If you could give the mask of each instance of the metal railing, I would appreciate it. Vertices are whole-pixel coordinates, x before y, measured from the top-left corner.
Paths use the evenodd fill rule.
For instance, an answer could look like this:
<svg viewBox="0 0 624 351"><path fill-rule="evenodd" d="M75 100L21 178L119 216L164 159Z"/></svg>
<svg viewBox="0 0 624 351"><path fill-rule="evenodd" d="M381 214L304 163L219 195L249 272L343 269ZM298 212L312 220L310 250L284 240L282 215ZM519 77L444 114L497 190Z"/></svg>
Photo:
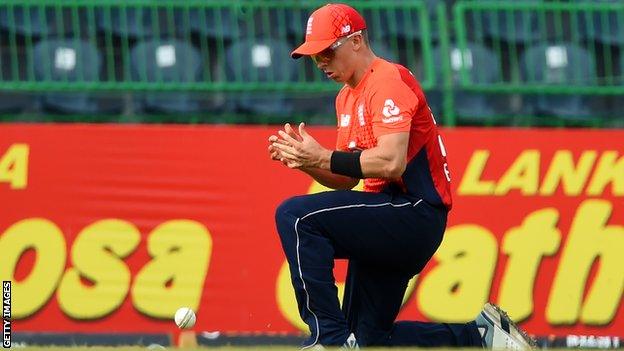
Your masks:
<svg viewBox="0 0 624 351"><path fill-rule="evenodd" d="M0 55L0 89L19 91L273 91L336 91L337 87L309 62L298 64L288 57L290 50L303 39L307 15L325 2L321 1L267 1L163 0L76 0L70 1L48 0L4 0L0 5L0 17L7 33L0 47L9 54ZM393 2L386 3L358 2L357 7L367 14L370 22L396 26L396 14L410 14L400 30L417 27L425 38L429 36L429 21L423 2ZM426 41L422 46L423 62L415 53L414 45L411 41L403 52L397 38L385 37L372 29L370 34L374 46L383 45L384 53L400 60L409 67L424 66L422 82L425 87L432 85L431 43ZM193 74L179 70L164 78L163 72L180 53L179 42L190 44L190 50L198 52L200 60ZM50 40L56 41L60 48L50 53L51 62L45 58L35 56L37 45ZM72 67L84 59L82 50L98 50L99 62ZM267 69L266 76L249 67L250 59L263 68L268 59L275 69ZM153 43L153 52L136 52L136 47L143 42ZM55 76L55 72L64 67L76 69L76 74ZM240 41L251 46L228 52ZM157 70L150 72L149 60L156 61ZM84 70L97 69L97 75L87 75ZM236 57L250 52L254 57ZM143 54L145 62L134 62ZM276 74L281 70L293 70L285 74ZM66 44L65 52L59 41Z"/></svg>
<svg viewBox="0 0 624 351"><path fill-rule="evenodd" d="M310 60L291 61L288 53L303 40L307 15L327 1L187 0L3 0L0 4L0 92L110 92L251 93L328 94L339 90L338 85L326 79ZM612 104L624 94L624 3L610 0L579 0L574 2L514 1L457 1L451 10L444 1L422 0L407 1L393 0L378 2L360 0L349 3L362 12L367 20L372 47L378 55L400 63L412 70L435 105L435 94L441 94L440 119L447 125L462 124L466 114L480 114L479 109L467 112L461 109L465 102L492 95L518 97L529 103L537 95L592 98ZM542 112L510 108L502 113L503 124L516 124L510 117ZM591 125L602 126L604 120L594 119ZM489 117L474 123L490 124Z"/></svg>
<svg viewBox="0 0 624 351"><path fill-rule="evenodd" d="M500 65L498 74L501 80L488 82L471 77L465 65L459 65L460 84L463 89L482 92L505 92L526 93L618 95L624 94L624 87L621 70L613 60L615 52L624 48L624 2L610 2L600 3L581 0L567 3L533 1L524 2L474 1L460 1L454 6L455 32L459 50L465 50L469 42L491 47L494 54L503 60L507 67ZM541 75L540 68L545 71L564 67L575 53L562 50L566 47L582 49L578 52L589 54L587 65L571 67L566 71L568 75L561 77L552 77ZM544 54L546 61L546 66L539 66L532 55L522 56L532 47L543 47L547 49ZM610 36L620 36L619 41L612 44ZM480 79L488 71L479 71ZM597 33L597 28L603 29L602 35ZM489 30L484 28L484 24L489 25ZM619 30L619 34L609 32ZM527 61L522 62L523 56Z"/></svg>

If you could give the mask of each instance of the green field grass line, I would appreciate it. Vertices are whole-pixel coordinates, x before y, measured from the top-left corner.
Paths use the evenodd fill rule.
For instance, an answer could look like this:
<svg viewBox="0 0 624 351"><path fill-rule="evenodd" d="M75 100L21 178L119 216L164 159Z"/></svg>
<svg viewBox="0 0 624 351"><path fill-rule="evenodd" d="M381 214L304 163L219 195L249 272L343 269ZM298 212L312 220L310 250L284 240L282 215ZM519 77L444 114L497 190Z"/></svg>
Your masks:
<svg viewBox="0 0 624 351"><path fill-rule="evenodd" d="M230 351L252 351L256 350L261 351L288 351L299 350L299 347L277 346L260 346L256 347L250 346L217 346L190 348L178 348L176 347L156 348L131 346L104 347L84 347L80 346L70 347L48 346L38 346L36 347L26 347L14 348L23 351L113 351L117 350L132 351L147 351L145 350L155 351L167 349L171 349L187 351L205 351L209 350ZM401 351L425 351L429 350L434 351L468 351L481 350L477 348L433 348L429 349L423 348L366 348L367 351L380 351L384 350ZM326 350L337 350L340 348L326 348ZM549 351L556 351L556 349L549 349Z"/></svg>
<svg viewBox="0 0 624 351"><path fill-rule="evenodd" d="M263 351L289 351L298 350L298 347L278 346L260 346L256 347L250 346L217 346L189 348L166 347L168 348L156 347L121 346L113 347L87 347L79 346L71 347L49 346L38 346L36 347L23 347L15 348L21 351L113 351L117 350L132 351L155 351L167 349L172 349L188 351L206 351L210 350L229 351L252 351L256 350ZM477 348L366 348L367 351L380 351L384 350L401 351L469 351L480 350ZM570 349L549 349L549 351L570 351ZM338 350L338 348L325 348L328 350ZM582 349L590 351L595 349Z"/></svg>

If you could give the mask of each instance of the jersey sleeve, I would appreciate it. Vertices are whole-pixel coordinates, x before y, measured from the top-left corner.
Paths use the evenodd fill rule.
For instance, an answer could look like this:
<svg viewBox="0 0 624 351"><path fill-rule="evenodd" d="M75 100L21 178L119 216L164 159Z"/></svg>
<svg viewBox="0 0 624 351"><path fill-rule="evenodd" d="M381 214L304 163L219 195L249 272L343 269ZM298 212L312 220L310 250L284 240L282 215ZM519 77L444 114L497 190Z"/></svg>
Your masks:
<svg viewBox="0 0 624 351"><path fill-rule="evenodd" d="M381 82L373 89L369 98L369 110L372 117L373 134L377 137L387 134L409 131L412 117L417 109L419 101L415 93L401 80Z"/></svg>

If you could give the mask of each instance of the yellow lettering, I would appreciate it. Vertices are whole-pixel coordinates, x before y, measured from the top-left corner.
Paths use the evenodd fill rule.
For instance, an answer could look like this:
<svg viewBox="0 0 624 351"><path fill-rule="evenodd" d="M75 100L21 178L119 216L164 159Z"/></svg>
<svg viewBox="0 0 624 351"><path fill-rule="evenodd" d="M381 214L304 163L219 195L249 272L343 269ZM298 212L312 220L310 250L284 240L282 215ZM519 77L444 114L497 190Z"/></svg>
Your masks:
<svg viewBox="0 0 624 351"><path fill-rule="evenodd" d="M624 258L622 254L624 250L624 226L606 225L613 209L609 201L599 200L586 200L580 206L573 221L554 281L546 310L546 318L552 324L572 324L577 322L580 313L580 318L585 324L594 325L605 325L612 321L621 301L621 295L624 288ZM597 258L601 259L599 269L586 297L584 305L581 310L582 298L591 268Z"/></svg>
<svg viewBox="0 0 624 351"><path fill-rule="evenodd" d="M592 178L587 189L587 195L597 196L603 194L607 185L610 183L612 184L612 194L615 196L624 196L624 156L618 159L618 152L614 151L606 151L601 157L597 165Z"/></svg>
<svg viewBox="0 0 624 351"><path fill-rule="evenodd" d="M501 178L493 194L500 196L505 195L512 189L518 189L524 195L535 195L538 188L539 178L540 156L539 150L524 150Z"/></svg>
<svg viewBox="0 0 624 351"><path fill-rule="evenodd" d="M69 316L76 319L93 319L102 317L112 312L121 305L127 294L131 278L131 274L128 268L122 260L135 250L140 241L140 233L134 225L125 221L114 219L109 219L96 222L83 229L74 242L72 249L72 259L73 267L68 269L60 284L58 291L58 299L60 308ZM81 281L81 277L93 284L92 286L85 286Z"/></svg>
<svg viewBox="0 0 624 351"><path fill-rule="evenodd" d="M557 250L560 244L561 234L557 227L557 223L559 215L556 209L544 209L532 213L526 217L521 226L509 230L504 237L502 248L503 252L509 256L500 289L498 302L503 306L515 321L522 320L530 316L533 310L533 291L538 270L543 256L553 255Z"/></svg>
<svg viewBox="0 0 624 351"><path fill-rule="evenodd" d="M329 188L315 181L314 180L308 191L308 194L312 194L327 191L333 191L334 189ZM363 185L364 183L362 179L352 190L357 191L363 191Z"/></svg>
<svg viewBox="0 0 624 351"><path fill-rule="evenodd" d="M171 220L156 227L148 239L148 252L153 259L138 273L133 284L132 291L133 303L136 309L149 316L159 318L171 318L180 306L188 306L196 311L199 306L212 250L212 240L209 231L200 223L189 220Z"/></svg>
<svg viewBox="0 0 624 351"><path fill-rule="evenodd" d="M571 196L576 196L581 193L586 183L598 154L594 151L586 151L582 153L577 165L574 164L572 153L567 150L561 150L556 152L543 181L540 191L540 195L549 196L553 194L561 182L564 194Z"/></svg>
<svg viewBox="0 0 624 351"><path fill-rule="evenodd" d="M476 150L473 154L466 168L466 170L458 188L458 194L467 196L472 195L489 195L493 193L495 185L493 181L480 180L488 160L490 154L489 150Z"/></svg>
<svg viewBox="0 0 624 351"><path fill-rule="evenodd" d="M10 189L24 189L27 187L28 167L29 145L25 144L13 144L0 159L0 182L5 182L10 183Z"/></svg>
<svg viewBox="0 0 624 351"><path fill-rule="evenodd" d="M12 317L18 319L27 317L37 312L52 296L65 267L66 249L63 233L55 224L45 219L33 218L20 221L8 228L0 238L0 252L2 256L2 264L0 264L0 277L4 280L13 280L13 286L14 302L12 308ZM21 281L15 281L14 275L20 258L27 249L35 249L37 257L34 266L28 277Z"/></svg>
<svg viewBox="0 0 624 351"><path fill-rule="evenodd" d="M471 320L477 315L488 298L496 264L498 251L498 245L494 235L485 228L477 225L466 224L452 227L447 230L442 244L434 256L438 263L422 280L417 295L419 308L429 319L449 322L463 322Z"/></svg>

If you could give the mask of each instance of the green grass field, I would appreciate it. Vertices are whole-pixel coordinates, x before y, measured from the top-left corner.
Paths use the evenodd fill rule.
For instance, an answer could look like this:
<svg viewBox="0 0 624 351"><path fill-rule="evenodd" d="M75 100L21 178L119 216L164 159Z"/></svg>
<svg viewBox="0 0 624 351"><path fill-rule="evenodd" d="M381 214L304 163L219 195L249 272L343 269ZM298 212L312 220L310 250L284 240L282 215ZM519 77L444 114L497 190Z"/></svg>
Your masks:
<svg viewBox="0 0 624 351"><path fill-rule="evenodd" d="M128 351L163 350L163 348L158 347L154 348L131 346L107 347L65 347L51 346L49 347L29 347L19 348L19 350L30 351L108 351L121 350ZM298 350L298 347L272 346L263 346L259 347L247 346L231 346L213 347L181 348L178 350L191 351L204 351L217 349L221 351L250 351L254 350L267 351L289 351ZM474 351L476 349L444 349L402 348L368 348L365 350L378 351L382 350L405 351L413 350L424 351L428 350L443 351L465 351L470 350ZM325 348L328 350L338 350L338 348ZM171 347L171 349L178 349L177 347Z"/></svg>
<svg viewBox="0 0 624 351"><path fill-rule="evenodd" d="M153 351L165 349L158 347L154 348L131 346L107 347L63 347L51 346L49 347L29 347L19 348L19 350L30 351L113 351L117 350L132 351L144 351L149 350ZM251 351L255 350L266 351L289 351L298 350L298 347L270 346L255 347L249 346L239 346L235 347L229 346L217 347L211 346L213 347L180 348L179 350L190 351L205 351L217 349L220 351ZM461 348L438 348L434 349L416 348L366 348L366 350L375 351L387 350L398 351L408 351L412 350L425 351L429 350L434 351L473 351L478 349ZM549 351L569 351L569 349L549 349ZM333 349L329 348L326 350L338 350L338 348ZM177 349L179 348L171 347L171 349ZM594 350L592 349L582 349L585 350Z"/></svg>

